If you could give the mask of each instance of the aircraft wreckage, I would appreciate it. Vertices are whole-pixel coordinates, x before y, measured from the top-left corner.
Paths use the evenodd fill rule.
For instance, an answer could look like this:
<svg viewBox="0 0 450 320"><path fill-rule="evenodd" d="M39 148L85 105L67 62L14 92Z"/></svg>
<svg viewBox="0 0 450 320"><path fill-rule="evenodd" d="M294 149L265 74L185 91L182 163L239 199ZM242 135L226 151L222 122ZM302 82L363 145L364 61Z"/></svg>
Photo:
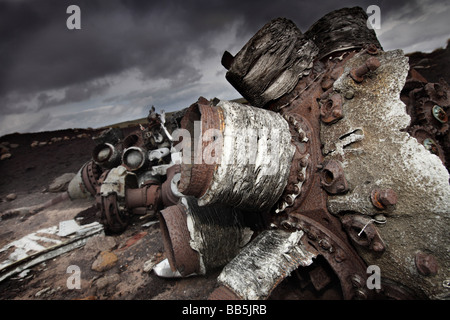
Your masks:
<svg viewBox="0 0 450 320"><path fill-rule="evenodd" d="M183 277L204 274L222 267L217 289L211 294L210 299L267 299L277 285L294 270L308 266L320 257L330 268L318 265L309 275L317 291L328 284L331 272L338 276L344 299L444 299L449 297L450 275L449 243L450 191L448 166L449 160L449 124L450 88L446 82L430 83L408 65L408 59L401 50L384 51L373 31L366 26L367 14L357 6L328 13L303 34L291 20L280 18L271 21L258 31L235 56L225 51L221 62L227 70L226 78L248 103L201 98L188 108L166 120L164 115L151 110L146 124L125 137L119 129L108 129L94 139L96 143L92 159L83 166L70 184L68 192L71 198L95 197L99 220L111 232L123 232L133 215L158 214L167 259L159 265L161 275Z"/></svg>

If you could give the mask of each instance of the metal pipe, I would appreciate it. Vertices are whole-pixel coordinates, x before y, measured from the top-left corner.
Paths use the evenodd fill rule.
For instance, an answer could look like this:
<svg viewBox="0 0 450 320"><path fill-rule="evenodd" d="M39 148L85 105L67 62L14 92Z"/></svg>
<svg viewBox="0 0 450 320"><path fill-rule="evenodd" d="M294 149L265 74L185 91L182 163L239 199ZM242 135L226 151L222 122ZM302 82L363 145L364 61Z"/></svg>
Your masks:
<svg viewBox="0 0 450 320"><path fill-rule="evenodd" d="M183 161L181 165L181 178L178 186L181 193L198 198L200 206L222 203L242 209L267 210L273 206L281 195L286 185L295 148L291 143L291 135L287 121L278 114L274 112L228 101L221 101L214 107L204 100L200 100L195 104L191 106L182 121L182 128L188 130L192 139L186 147L194 146L189 163Z"/></svg>
<svg viewBox="0 0 450 320"><path fill-rule="evenodd" d="M111 169L119 165L121 161L121 150L117 147L109 143L103 143L96 146L93 151L92 156L95 163L103 168L107 169Z"/></svg>
<svg viewBox="0 0 450 320"><path fill-rule="evenodd" d="M250 241L253 231L245 224L243 212L227 206L217 206L199 207L195 198L191 197L183 197L178 204L167 208L161 211L160 220L161 231L167 257L173 272L178 271L183 277L195 274L203 274L223 266L236 256L242 248Z"/></svg>
<svg viewBox="0 0 450 320"><path fill-rule="evenodd" d="M146 167L149 161L147 156L146 155L146 151L142 148L133 146L128 148L124 150L122 157L122 165L126 167L128 171L137 171Z"/></svg>

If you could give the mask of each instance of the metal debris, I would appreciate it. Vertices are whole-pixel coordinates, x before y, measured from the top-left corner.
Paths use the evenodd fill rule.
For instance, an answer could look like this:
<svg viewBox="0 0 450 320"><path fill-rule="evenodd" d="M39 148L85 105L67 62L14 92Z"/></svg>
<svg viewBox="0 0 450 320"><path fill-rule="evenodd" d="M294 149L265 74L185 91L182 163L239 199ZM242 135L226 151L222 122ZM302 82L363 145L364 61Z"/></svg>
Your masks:
<svg viewBox="0 0 450 320"><path fill-rule="evenodd" d="M71 230L67 231L67 223L63 222L60 227L56 226L38 230L22 238L12 242L0 249L0 253L5 254L5 259L0 262L0 282L13 275L21 272L47 260L52 259L62 254L83 246L89 238L103 232L104 228L100 223L96 222L73 228L73 222L70 223Z"/></svg>

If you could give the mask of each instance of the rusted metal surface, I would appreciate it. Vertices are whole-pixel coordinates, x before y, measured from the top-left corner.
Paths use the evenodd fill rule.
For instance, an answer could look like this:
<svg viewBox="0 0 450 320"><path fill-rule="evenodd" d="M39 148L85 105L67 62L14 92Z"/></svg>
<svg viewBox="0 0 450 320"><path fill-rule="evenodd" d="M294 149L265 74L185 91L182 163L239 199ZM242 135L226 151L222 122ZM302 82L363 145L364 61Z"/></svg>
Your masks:
<svg viewBox="0 0 450 320"><path fill-rule="evenodd" d="M204 274L225 265L238 254L242 247L248 243L253 233L246 225L244 218L244 213L228 206L218 206L198 207L196 198L190 197L183 197L177 205L162 210L160 219L165 248L173 271L177 271L183 276L194 274Z"/></svg>
<svg viewBox="0 0 450 320"><path fill-rule="evenodd" d="M325 100L321 106L321 121L327 124L332 124L336 122L342 118L343 117L342 104L342 96L338 94L334 94L329 98Z"/></svg>
<svg viewBox="0 0 450 320"><path fill-rule="evenodd" d="M370 126L362 120L359 128L357 122L367 115L355 105L361 98L361 90L379 81L379 85L366 92L372 97L384 97L389 100L390 94L384 89L391 85L383 78L386 70L382 64L386 62L401 83L405 63L394 53L384 54L373 31L366 28L366 16L361 10L352 8L335 11L319 21L305 34L318 45L320 60L316 60L307 76L302 77L291 91L270 104L250 98L250 104L281 113L289 124L293 144L296 148L287 184L283 194L273 212L273 222L280 228L292 231L303 230L308 236L308 243L322 254L339 278L345 298L370 298L375 294L365 286L367 276L366 271L367 263L374 263L361 253L360 248L366 248L373 253L389 256L386 252L387 245L375 223L387 224L386 217L377 215L381 209L386 215L399 211L399 195L388 187L374 189L367 182L360 187L347 177L349 164L359 163L353 156L361 156L365 139L374 137ZM428 85L424 87L426 80L413 72L415 80L409 83L413 91L408 102L418 104L416 122L434 126L437 137L447 133L445 109L440 104L445 97L445 90ZM437 140L423 139L423 146L432 153L440 154ZM381 290L387 296L393 292L398 292L391 283ZM247 86L236 87L245 98L249 90ZM406 116L399 113L397 126L405 123ZM229 58L226 65L233 67L236 60ZM387 109L373 112L378 118L380 112L390 113ZM401 89L402 84L398 84L393 91ZM373 120L370 125L376 127L377 121ZM356 37L341 37L353 33ZM386 172L378 172L380 177L385 176ZM397 107L398 103L392 99L393 106ZM391 276L399 281L394 271ZM352 109L348 108L349 103L356 106ZM442 185L441 193L448 187ZM413 282L408 284L413 287L417 286ZM339 212L348 213L340 217ZM391 240L390 245L397 245Z"/></svg>
<svg viewBox="0 0 450 320"><path fill-rule="evenodd" d="M242 300L237 294L230 289L225 286L221 285L212 292L208 298L208 300Z"/></svg>
<svg viewBox="0 0 450 320"><path fill-rule="evenodd" d="M164 206L167 207L174 205L178 203L179 199L182 195L178 189L178 182L180 181L181 173L180 175L181 170L180 165L175 165L167 169L167 177L165 182L161 186L161 200Z"/></svg>
<svg viewBox="0 0 450 320"><path fill-rule="evenodd" d="M129 188L126 191L125 201L127 208L131 209L140 207L144 207L150 210L156 210L160 209L161 199L161 189L160 185L151 184L142 187L133 189Z"/></svg>
<svg viewBox="0 0 450 320"><path fill-rule="evenodd" d="M338 161L332 160L325 162L321 171L321 184L324 190L331 194L340 194L344 193L348 191L348 184L345 178L344 171L341 164Z"/></svg>
<svg viewBox="0 0 450 320"><path fill-rule="evenodd" d="M414 69L410 69L401 50L384 52L373 30L367 28L367 16L361 8L346 8L328 14L318 21L303 35L290 19L274 19L259 30L235 56L225 51L221 62L228 71L226 77L251 105L215 99L211 101L201 97L184 112L180 127L190 134L177 144L165 126L165 116L150 110L147 124L125 138L111 129L98 138L92 162L84 166L74 181L82 190L81 195L95 195L102 222L117 233L126 228L130 215L149 210L158 211L165 249L171 269L184 276L203 273L224 266L211 299L266 299L277 285L294 270L311 264L314 257L322 256L330 268L317 267L309 273L312 283L319 292L329 283L333 272L338 277L344 299L445 297L442 281L448 281L449 263L442 243L447 243L450 193L446 168L450 155L449 122L450 88L446 82L429 83ZM367 286L367 266L378 265L383 273L380 289L372 290ZM177 153L180 148L191 153L179 163ZM438 219L444 221L444 225L433 223ZM260 232L253 240L254 231Z"/></svg>
<svg viewBox="0 0 450 320"><path fill-rule="evenodd" d="M358 245L369 248L374 251L379 252L385 252L386 246L374 224L374 220L370 218L359 215L351 214L346 214L341 219L343 226L347 232L352 241Z"/></svg>
<svg viewBox="0 0 450 320"><path fill-rule="evenodd" d="M208 164L203 161L203 151L211 142L212 136L202 136L209 130L220 130L223 126L223 116L220 109L212 107L207 99L200 98L198 102L194 104L190 107L182 121L182 128L189 131L192 139L191 147L193 147L191 160L190 163L182 163L181 168L181 176L179 185L179 189L181 193L199 198L204 195L211 184L215 168L215 164ZM201 120L201 132L194 132L194 121ZM196 147L199 143L202 147ZM188 120L193 119L193 121Z"/></svg>
<svg viewBox="0 0 450 320"><path fill-rule="evenodd" d="M415 256L415 263L418 271L421 275L428 276L433 276L437 274L439 268L438 263L436 259L433 255L422 252L418 252Z"/></svg>
<svg viewBox="0 0 450 320"><path fill-rule="evenodd" d="M381 65L379 60L375 57L369 57L364 63L364 64L358 67L352 69L349 74L354 81L360 83L364 80L364 76L370 71L374 71L375 70Z"/></svg>
<svg viewBox="0 0 450 320"><path fill-rule="evenodd" d="M220 101L216 106L198 105L199 113L193 116L197 106L186 114L182 124L183 129L193 128L195 119L200 119L202 131L198 134L202 142L202 149L194 151L193 164L182 163L179 190L184 194L197 197L200 205L207 205L221 203L243 209L267 210L276 202L284 188L289 170L294 148L290 143L291 137L286 121L276 113L228 101ZM207 163L209 155L213 159L212 163ZM192 131L191 136L196 134Z"/></svg>
<svg viewBox="0 0 450 320"><path fill-rule="evenodd" d="M380 209L386 209L386 208L394 206L397 202L398 198L397 199L397 195L394 190L390 189L381 190L377 189L374 189L371 193L371 198L372 204L376 207Z"/></svg>
<svg viewBox="0 0 450 320"><path fill-rule="evenodd" d="M200 273L200 261L199 254L191 248L190 243L191 238L189 232L187 224L187 215L184 207L180 204L166 208L161 211L160 219L161 229L163 239L167 257L169 261L172 271L178 271L183 276Z"/></svg>
<svg viewBox="0 0 450 320"><path fill-rule="evenodd" d="M97 189L98 184L97 182L102 172L101 168L93 161L89 161L83 166L81 170L82 180L88 192L93 196L95 196Z"/></svg>
<svg viewBox="0 0 450 320"><path fill-rule="evenodd" d="M424 137L421 144L405 132L411 124L410 118L399 98L409 67L402 51L380 52L376 55L381 64L376 70L368 72L361 83L353 81L351 71L365 63L371 56L365 52L360 52L345 62L343 75L333 84L333 90L344 95L349 91L353 91L353 99L343 99L343 118L330 126L324 124L321 128L321 139L324 144L325 159L341 161L349 187L348 192L342 195L329 195L327 206L332 215L341 216L346 231L360 257L369 265L375 264L380 268L385 277L409 287L416 296L441 297L446 294L440 283L447 277L443 272L435 277L433 284L420 277L411 263L416 251L425 248L434 254L440 264L444 260L445 250L443 244L448 238L444 225L433 223L437 218L447 221L449 212L448 196L449 192L448 173L437 156L437 143L427 146L431 141ZM411 90L416 94L408 95L415 99L429 99L429 95L419 82L417 88ZM415 124L424 122L420 108L414 107L416 118L411 120ZM426 130L415 127L412 131L418 137L423 136ZM428 124L438 129L443 127L436 121ZM377 223L379 213L383 213L384 223ZM435 134L432 138L436 142L439 135ZM413 102L416 107L424 104ZM356 213L359 218L348 216ZM404 221L405 217L409 217L408 222ZM434 239L441 239L437 243Z"/></svg>

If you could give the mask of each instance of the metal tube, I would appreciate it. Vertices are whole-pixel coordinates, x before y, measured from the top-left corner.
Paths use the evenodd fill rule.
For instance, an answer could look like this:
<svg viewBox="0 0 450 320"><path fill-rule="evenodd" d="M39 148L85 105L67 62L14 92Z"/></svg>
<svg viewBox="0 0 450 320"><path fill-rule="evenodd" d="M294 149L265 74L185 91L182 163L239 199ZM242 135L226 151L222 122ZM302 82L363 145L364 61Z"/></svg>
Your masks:
<svg viewBox="0 0 450 320"><path fill-rule="evenodd" d="M178 188L183 194L198 197L200 206L222 203L242 209L270 209L280 197L286 185L295 148L291 143L291 136L287 121L278 114L271 111L222 100L215 106L211 106L205 101L200 101L191 107L183 119L182 128L187 129L191 134L194 147L190 163L182 162L181 167L181 178Z"/></svg>
<svg viewBox="0 0 450 320"><path fill-rule="evenodd" d="M183 197L177 205L169 207L161 211L160 220L161 231L167 257L172 270L177 271L183 276L188 276L192 274L204 274L219 267L222 267L237 255L241 249L250 241L253 231L245 224L243 212L227 206L217 206L199 207L195 198L191 197Z"/></svg>
<svg viewBox="0 0 450 320"><path fill-rule="evenodd" d="M103 143L96 146L93 151L92 157L95 163L103 168L107 169L111 169L119 165L121 161L121 150L109 143Z"/></svg>

